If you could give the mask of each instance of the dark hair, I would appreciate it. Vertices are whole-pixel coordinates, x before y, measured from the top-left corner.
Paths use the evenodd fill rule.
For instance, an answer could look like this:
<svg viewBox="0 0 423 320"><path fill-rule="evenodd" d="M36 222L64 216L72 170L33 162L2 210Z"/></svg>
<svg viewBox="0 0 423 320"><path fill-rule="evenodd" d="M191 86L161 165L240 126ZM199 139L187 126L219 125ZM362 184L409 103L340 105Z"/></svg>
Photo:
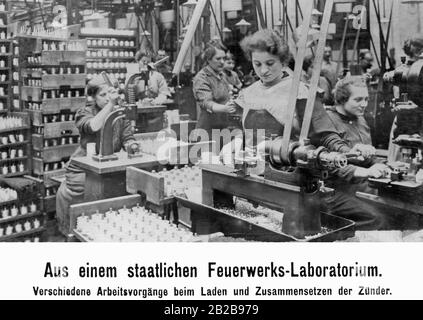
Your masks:
<svg viewBox="0 0 423 320"><path fill-rule="evenodd" d="M91 86L87 87L87 96L89 96L93 98L95 98L95 97L99 91L100 90L100 86Z"/></svg>
<svg viewBox="0 0 423 320"><path fill-rule="evenodd" d="M312 55L309 55L304 58L302 67L303 71L307 72L307 71L309 68L313 63L314 59Z"/></svg>
<svg viewBox="0 0 423 320"><path fill-rule="evenodd" d="M207 62L209 61L216 55L217 51L218 50L227 51L227 48L219 41L221 40L210 40L206 46L206 48L202 56L203 61Z"/></svg>
<svg viewBox="0 0 423 320"><path fill-rule="evenodd" d="M292 56L289 50L288 46L282 39L280 35L277 31L268 29L262 29L249 36L246 37L241 41L240 45L246 56L250 60L254 51L263 51L279 57L280 61L284 64L288 64Z"/></svg>
<svg viewBox="0 0 423 320"><path fill-rule="evenodd" d="M141 51L137 51L135 55L135 61L138 62L144 57L146 56L150 57L149 56L146 52Z"/></svg>
<svg viewBox="0 0 423 320"><path fill-rule="evenodd" d="M87 96L94 98L99 92L103 86L105 86L109 87L109 86L102 74L98 75L95 75L91 80L87 80Z"/></svg>
<svg viewBox="0 0 423 320"><path fill-rule="evenodd" d="M365 87L367 88L366 80L361 76L351 76L338 81L333 92L336 105L337 104L342 105L346 103L349 99L351 95L351 86L361 87Z"/></svg>
<svg viewBox="0 0 423 320"><path fill-rule="evenodd" d="M413 55L419 55L423 49L423 35L422 33L418 33L416 34L410 38L410 51L412 54Z"/></svg>

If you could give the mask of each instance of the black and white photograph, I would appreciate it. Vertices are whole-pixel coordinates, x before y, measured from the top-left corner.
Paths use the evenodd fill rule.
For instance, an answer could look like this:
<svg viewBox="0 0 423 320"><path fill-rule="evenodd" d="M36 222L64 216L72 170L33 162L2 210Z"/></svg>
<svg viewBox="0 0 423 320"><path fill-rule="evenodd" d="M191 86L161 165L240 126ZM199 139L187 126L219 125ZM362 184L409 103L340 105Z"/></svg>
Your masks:
<svg viewBox="0 0 423 320"><path fill-rule="evenodd" d="M423 298L418 292L395 292L394 282L402 282L399 276L386 271L388 258L397 253L396 264L406 263L408 252L422 250L423 232L423 0L0 0L0 243L0 260L8 261L5 270L21 269L19 261L11 262L13 249L22 250L24 264L34 264L34 278L21 293L25 299L86 299L134 298L128 290L136 290L135 299L163 299L164 282L154 283L153 278L169 278L168 299L207 299L254 300L322 297L388 298ZM258 307L236 306L211 308L212 314L258 315ZM173 305L163 306L163 316L188 315L194 318L205 310ZM258 266L256 282L252 284L248 266ZM290 289L272 282L290 276ZM291 260L265 260L284 256L283 252L296 252ZM19 297L20 293L3 291L0 298ZM307 285L295 283L295 277L309 277ZM149 278L143 288L131 278ZM322 277L327 289L319 288L314 277ZM367 278L367 283L351 285L358 276ZM86 278L99 278L89 291ZM332 276L345 279L345 285L333 282ZM217 286L226 277L228 289ZM387 281L385 288L371 277ZM190 279L200 286L190 291ZM210 289L198 284L205 279ZM324 253L332 257L325 264ZM31 262L30 251L38 258Z"/></svg>

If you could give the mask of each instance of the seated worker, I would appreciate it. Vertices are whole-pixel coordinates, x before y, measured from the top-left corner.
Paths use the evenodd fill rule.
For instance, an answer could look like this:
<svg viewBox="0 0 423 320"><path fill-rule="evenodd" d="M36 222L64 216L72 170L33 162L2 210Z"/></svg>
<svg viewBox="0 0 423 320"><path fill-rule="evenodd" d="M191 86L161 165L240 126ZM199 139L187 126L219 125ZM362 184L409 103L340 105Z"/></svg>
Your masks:
<svg viewBox="0 0 423 320"><path fill-rule="evenodd" d="M167 60L156 67L156 70L163 75L168 75L172 73L172 68ZM159 49L161 50L158 50L156 58L156 62L157 62L167 57L165 50Z"/></svg>
<svg viewBox="0 0 423 320"><path fill-rule="evenodd" d="M87 143L96 143L96 150L99 150L101 130L105 121L107 116L114 110L119 96L116 89L108 86L102 77L96 77L89 82L87 88L87 93L88 97L86 106L78 110L75 117L75 122L81 137L80 145L70 158L87 156ZM56 213L59 230L64 234L68 234L69 228L69 208L71 204L82 202L85 188L85 174L84 170L73 164L70 160L66 167L66 180L61 183L56 196ZM113 144L115 153L123 149L129 152L136 152L139 147L134 138L130 121L125 119L118 119L114 125L113 130Z"/></svg>
<svg viewBox="0 0 423 320"><path fill-rule="evenodd" d="M325 105L333 105L333 101L332 88L330 83L324 76L320 76L319 79L318 83L318 87L323 91L322 103ZM312 77L314 64L314 60L312 56L310 55L304 58L303 64L303 68L302 81L308 85L309 85Z"/></svg>
<svg viewBox="0 0 423 320"><path fill-rule="evenodd" d="M237 72L233 71L235 66L234 56L231 52L227 51L223 69L223 74L225 79L232 87L232 93L237 95L242 86L242 84L239 78Z"/></svg>
<svg viewBox="0 0 423 320"><path fill-rule="evenodd" d="M240 92L239 98L234 101L243 109L243 128L253 130L265 129L266 139L274 134L282 137L286 121L289 96L292 89L293 77L286 70L291 59L291 55L288 47L276 31L263 29L250 36L246 37L241 43L241 47L252 62L254 69L260 80ZM344 153L360 151L365 157L369 154L368 148L361 140L356 144L342 139L333 123L324 109L320 101L316 99L311 121L311 126L309 137L312 143L317 146L323 146L332 151ZM304 111L308 96L308 88L300 82L293 125L293 131L292 136L293 140L298 140ZM220 153L225 160L227 153L237 152L242 146L242 139L238 138L234 142L226 144ZM257 145L258 152L263 152L263 141L258 146L256 141L248 142L246 137L246 147ZM373 176L378 176L379 170L377 166L370 171ZM371 174L362 169L356 173L366 176ZM364 215L365 220L372 220L373 216ZM356 208L357 214L361 212L360 208ZM337 209L333 205L331 209Z"/></svg>
<svg viewBox="0 0 423 320"><path fill-rule="evenodd" d="M355 192L359 191L364 192L372 192L368 186L366 181L368 177L381 178L388 169L387 166L381 163L376 163L373 157L376 151L372 144L369 126L364 118L364 112L367 106L369 97L367 86L365 80L362 76L354 76L342 79L337 84L334 90L335 105L327 110L329 117L337 131L350 148L356 145L361 145L359 149L361 156L354 160L350 160L348 166L344 168L335 170L333 177L327 181L327 186L335 189L335 194L329 197L326 201L327 208L329 213L356 221L356 229L367 230L377 230L385 227L385 214L381 213L377 208L366 203L355 196ZM352 150L353 153L358 150Z"/></svg>
<svg viewBox="0 0 423 320"><path fill-rule="evenodd" d="M171 94L165 79L163 75L154 69L154 67L151 62L151 58L146 54L140 51L138 51L135 56L135 60L139 63L140 72L143 76L139 81L136 87L136 100L140 100L146 104L150 104L159 105L165 103Z"/></svg>

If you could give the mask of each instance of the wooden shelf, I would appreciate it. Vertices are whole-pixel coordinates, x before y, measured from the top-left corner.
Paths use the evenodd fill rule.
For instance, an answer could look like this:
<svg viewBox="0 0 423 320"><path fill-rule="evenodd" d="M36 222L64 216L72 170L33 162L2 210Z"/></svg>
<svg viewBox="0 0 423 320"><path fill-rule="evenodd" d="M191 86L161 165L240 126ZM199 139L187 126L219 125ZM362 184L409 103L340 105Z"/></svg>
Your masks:
<svg viewBox="0 0 423 320"><path fill-rule="evenodd" d="M1 159L0 158L0 163L6 162L21 161L22 161L28 158L29 157L26 156L22 157L16 157L12 159L13 158Z"/></svg>
<svg viewBox="0 0 423 320"><path fill-rule="evenodd" d="M8 132L23 130L31 129L29 125L26 126L24 126L12 128L4 129L0 130L0 134Z"/></svg>
<svg viewBox="0 0 423 320"><path fill-rule="evenodd" d="M86 48L91 51L98 49L109 49L126 50L136 50L136 47L128 46L90 46Z"/></svg>
<svg viewBox="0 0 423 320"><path fill-rule="evenodd" d="M39 228L28 230L30 231L23 231L19 233L13 233L13 234L0 237L0 242L22 237L34 234L40 233L45 231L47 229L44 227L39 227Z"/></svg>
<svg viewBox="0 0 423 320"><path fill-rule="evenodd" d="M3 148L8 148L17 146L22 145L28 144L29 142L30 141L26 140L22 142L11 143L7 144L0 144L0 149Z"/></svg>
<svg viewBox="0 0 423 320"><path fill-rule="evenodd" d="M30 173L28 172L30 171L26 170L22 172L10 173L6 175L0 175L0 177L6 177L4 178L13 177L25 175Z"/></svg>
<svg viewBox="0 0 423 320"><path fill-rule="evenodd" d="M135 57L86 57L87 60L102 60L106 59L113 60L133 60L135 64Z"/></svg>
<svg viewBox="0 0 423 320"><path fill-rule="evenodd" d="M3 206L13 204L19 201L18 199L13 199L15 200L7 200L9 201L0 202L0 206ZM0 222L2 220L1 216L0 218Z"/></svg>
<svg viewBox="0 0 423 320"><path fill-rule="evenodd" d="M126 67L124 68L116 68L112 67L114 68L93 68L87 69L87 73L92 72L106 70L122 70L122 71L127 69Z"/></svg>
<svg viewBox="0 0 423 320"><path fill-rule="evenodd" d="M44 214L40 211L37 211L33 213L23 214L25 215L19 214L18 215L11 217L13 216L10 216L6 218L0 218L0 224L8 223L21 220L28 219L38 216L42 215Z"/></svg>
<svg viewBox="0 0 423 320"><path fill-rule="evenodd" d="M136 37L135 31L133 35L126 35L108 34L92 34L86 33L88 34L81 33L80 36L81 38L86 39L91 39L95 40L100 39L110 39L127 38L131 38L135 39Z"/></svg>

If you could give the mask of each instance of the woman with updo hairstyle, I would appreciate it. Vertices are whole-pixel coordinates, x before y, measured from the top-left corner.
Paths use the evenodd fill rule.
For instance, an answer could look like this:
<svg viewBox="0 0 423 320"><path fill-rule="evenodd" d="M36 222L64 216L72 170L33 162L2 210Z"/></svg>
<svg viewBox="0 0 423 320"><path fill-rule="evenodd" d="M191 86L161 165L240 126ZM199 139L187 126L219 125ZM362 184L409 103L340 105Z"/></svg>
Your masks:
<svg viewBox="0 0 423 320"><path fill-rule="evenodd" d="M210 140L216 140L216 137L212 137L212 129L218 129L220 130L228 128L228 122L227 115L236 111L236 107L230 103L231 97L231 88L224 78L223 74L223 70L226 53L226 48L218 41L212 40L207 45L202 57L205 64L203 68L198 72L193 81L193 91L197 104L197 109L199 115L196 129L203 129L207 133Z"/></svg>
<svg viewBox="0 0 423 320"><path fill-rule="evenodd" d="M293 83L292 70L288 67L293 58L288 46L282 39L278 32L268 29L263 29L241 40L241 46L247 58L252 62L254 70L259 80L240 92L239 96L234 102L243 109L242 121L244 129L252 129L255 134L259 128L265 130L265 137L269 139L271 135L282 135L287 116L288 102ZM315 145L322 145L333 151L347 152L349 149L336 133L319 99L316 100L311 123L310 137ZM308 95L308 90L304 83L300 83L297 100L295 116L293 122L293 139L298 138ZM253 147L257 144L257 137L254 133L253 140L245 141Z"/></svg>
<svg viewBox="0 0 423 320"><path fill-rule="evenodd" d="M96 143L96 152L99 152L101 130L108 115L116 108L119 95L116 89L107 84L103 77L99 76L92 79L87 86L87 104L76 112L75 118L75 122L80 134L80 145L70 158L87 156L87 143ZM56 196L56 215L59 231L66 235L69 233L69 208L71 204L82 202L84 197L85 185L85 171L71 162L71 159L66 166L65 180L61 183ZM129 120L123 119L118 119L113 126L113 142L114 152L120 151L121 149L130 150L134 152L138 149L138 145L135 141L133 134L132 126Z"/></svg>

